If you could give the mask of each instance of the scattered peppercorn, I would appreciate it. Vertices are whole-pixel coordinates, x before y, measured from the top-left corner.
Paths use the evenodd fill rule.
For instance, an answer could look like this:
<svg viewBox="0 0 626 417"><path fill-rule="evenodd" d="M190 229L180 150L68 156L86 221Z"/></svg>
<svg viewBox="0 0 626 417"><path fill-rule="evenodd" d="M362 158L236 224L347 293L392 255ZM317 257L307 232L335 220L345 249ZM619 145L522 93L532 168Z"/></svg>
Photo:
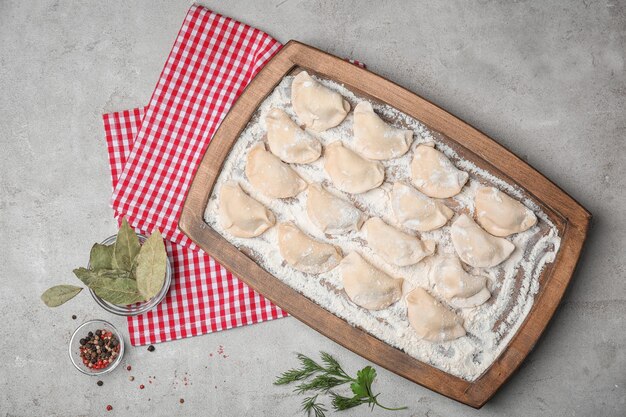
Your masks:
<svg viewBox="0 0 626 417"><path fill-rule="evenodd" d="M80 339L80 355L84 365L89 368L97 370L106 368L116 359L119 353L119 342L116 336L105 330L96 330L95 336L93 332L89 332L86 338Z"/></svg>
<svg viewBox="0 0 626 417"><path fill-rule="evenodd" d="M97 385L100 386L104 385L103 384L103 381L99 380L98 382L97 380Z"/></svg>
<svg viewBox="0 0 626 417"><path fill-rule="evenodd" d="M142 383L139 387L139 388L143 390L145 387Z"/></svg>
<svg viewBox="0 0 626 417"><path fill-rule="evenodd" d="M110 405L107 405L106 408L107 411L110 411L114 408Z"/></svg>
<svg viewBox="0 0 626 417"><path fill-rule="evenodd" d="M75 320L77 319L77 316L76 315L72 315L72 319Z"/></svg>
<svg viewBox="0 0 626 417"><path fill-rule="evenodd" d="M131 365L129 365L126 367L127 371L130 371L132 369Z"/></svg>
<svg viewBox="0 0 626 417"><path fill-rule="evenodd" d="M134 376L130 376L129 378L129 382L130 380L131 382L135 380Z"/></svg>
<svg viewBox="0 0 626 417"><path fill-rule="evenodd" d="M149 352L153 352L155 349L156 348L152 345L149 345L147 349Z"/></svg>
<svg viewBox="0 0 626 417"><path fill-rule="evenodd" d="M179 401L180 403L181 404L182 404L186 401L182 398L181 397Z"/></svg>

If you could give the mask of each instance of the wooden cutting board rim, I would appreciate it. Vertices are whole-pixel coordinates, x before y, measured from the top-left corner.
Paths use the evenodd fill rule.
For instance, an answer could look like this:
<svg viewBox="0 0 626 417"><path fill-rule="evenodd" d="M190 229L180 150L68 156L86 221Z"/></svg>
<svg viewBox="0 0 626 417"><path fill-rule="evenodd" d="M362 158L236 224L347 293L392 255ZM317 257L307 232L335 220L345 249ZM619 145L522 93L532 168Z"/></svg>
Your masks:
<svg viewBox="0 0 626 417"><path fill-rule="evenodd" d="M208 147L191 185L179 221L179 228L200 247L244 282L298 319L336 342L380 366L434 391L475 408L481 408L517 369L539 339L556 310L572 277L588 232L591 214L579 203L525 162L479 131L421 97L382 77L310 46L292 40L286 44L254 78L227 114ZM298 66L344 84L350 89L379 100L419 120L458 145L455 150L465 154L493 174L524 189L542 208L558 228L562 243L554 262L546 267L541 276L539 289L530 312L503 352L479 378L470 382L447 373L420 361L353 326L319 306L266 271L222 237L202 219L205 207L228 153L261 103L282 79Z"/></svg>

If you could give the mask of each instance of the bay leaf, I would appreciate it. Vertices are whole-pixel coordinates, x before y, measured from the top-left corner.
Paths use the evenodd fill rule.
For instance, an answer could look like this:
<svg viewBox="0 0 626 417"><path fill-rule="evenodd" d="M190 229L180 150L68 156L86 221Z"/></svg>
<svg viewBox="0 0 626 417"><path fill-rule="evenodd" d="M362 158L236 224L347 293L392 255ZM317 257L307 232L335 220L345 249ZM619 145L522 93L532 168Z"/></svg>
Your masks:
<svg viewBox="0 0 626 417"><path fill-rule="evenodd" d="M163 286L165 278L167 257L162 235L157 229L151 235L142 245L137 260L135 274L137 282L137 286L142 295L147 299L154 297L160 291Z"/></svg>
<svg viewBox="0 0 626 417"><path fill-rule="evenodd" d="M73 270L73 272L77 278L79 278L82 282L88 286L89 286L90 281L96 277L97 276L95 272L95 271L87 269L87 268L80 267Z"/></svg>
<svg viewBox="0 0 626 417"><path fill-rule="evenodd" d="M89 288L93 290L99 297L111 303L119 305L126 305L145 300L145 298L138 290L136 281L132 279L119 277L117 278L113 278L105 276L97 276L90 279Z"/></svg>
<svg viewBox="0 0 626 417"><path fill-rule="evenodd" d="M63 304L74 297L81 292L83 288L71 285L57 285L46 290L41 296L42 301L49 307L55 307L59 306Z"/></svg>
<svg viewBox="0 0 626 417"><path fill-rule="evenodd" d="M141 248L139 240L134 230L129 225L125 218L123 218L121 227L117 235L116 241L114 245L114 258L113 266L118 269L129 271L131 271L133 263Z"/></svg>
<svg viewBox="0 0 626 417"><path fill-rule="evenodd" d="M97 243L93 245L90 254L90 268L95 270L102 269L114 269L113 263L114 249L114 245L105 245Z"/></svg>
<svg viewBox="0 0 626 417"><path fill-rule="evenodd" d="M127 279L131 279L131 272L117 269L106 269L92 270L85 268L80 267L73 270L74 274L86 285L91 288L91 282L99 278L120 279L124 278Z"/></svg>

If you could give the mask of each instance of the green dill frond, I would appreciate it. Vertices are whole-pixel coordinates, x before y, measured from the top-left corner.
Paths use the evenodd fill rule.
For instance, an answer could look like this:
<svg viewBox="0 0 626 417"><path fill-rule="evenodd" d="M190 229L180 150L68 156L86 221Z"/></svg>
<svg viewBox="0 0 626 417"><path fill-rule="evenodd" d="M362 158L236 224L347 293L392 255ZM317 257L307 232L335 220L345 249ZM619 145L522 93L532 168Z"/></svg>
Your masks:
<svg viewBox="0 0 626 417"><path fill-rule="evenodd" d="M324 368L312 359L304 354L299 353L298 352L297 357L300 361L302 365L302 369L306 369L312 373L325 370L324 369Z"/></svg>
<svg viewBox="0 0 626 417"><path fill-rule="evenodd" d="M341 368L340 364L338 362L333 356L326 352L321 351L320 354L322 362L326 365L327 369L333 369L340 370Z"/></svg>
<svg viewBox="0 0 626 417"><path fill-rule="evenodd" d="M307 417L311 417L312 412L315 417L325 417L325 413L326 409L322 403L316 402L319 395L314 395L316 396L307 397L303 400L302 405L302 411L307 412Z"/></svg>
<svg viewBox="0 0 626 417"><path fill-rule="evenodd" d="M291 369L284 372L275 380L274 385L283 385L287 384L304 379L311 375L307 370L301 369Z"/></svg>
<svg viewBox="0 0 626 417"><path fill-rule="evenodd" d="M296 387L295 391L301 394L310 391L315 391L326 392L333 388L337 386L345 383L350 381L345 379L341 379L334 376L329 375L325 373L316 375L312 380L300 384Z"/></svg>
<svg viewBox="0 0 626 417"><path fill-rule="evenodd" d="M298 353L297 356L301 363L301 368L293 368L288 370L284 372L275 380L274 385L285 385L293 382L302 380L307 378L311 376L316 373L325 370L320 365L310 358L305 355Z"/></svg>
<svg viewBox="0 0 626 417"><path fill-rule="evenodd" d="M367 400L364 400L357 397L348 397L342 396L333 392L331 392L332 401L332 405L334 409L338 411L345 410L355 407L367 402Z"/></svg>

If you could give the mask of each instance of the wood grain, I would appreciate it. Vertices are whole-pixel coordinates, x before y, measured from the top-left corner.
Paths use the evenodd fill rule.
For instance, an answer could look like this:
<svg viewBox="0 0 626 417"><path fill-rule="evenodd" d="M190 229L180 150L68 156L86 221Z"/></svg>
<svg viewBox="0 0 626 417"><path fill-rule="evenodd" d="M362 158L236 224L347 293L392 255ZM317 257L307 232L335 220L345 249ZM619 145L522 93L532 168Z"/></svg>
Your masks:
<svg viewBox="0 0 626 417"><path fill-rule="evenodd" d="M518 157L476 129L419 96L373 73L309 46L291 40L261 71L249 85L228 113L207 149L190 188L179 223L179 228L204 250L244 282L301 321L338 343L371 361L397 374L448 397L476 408L482 407L515 371L537 342L560 302L577 264L592 215L571 197ZM424 363L356 328L319 306L267 272L232 245L204 222L203 215L209 197L225 160L233 145L262 101L267 97L284 76L297 68L303 68L344 84L351 89L386 103L424 123L430 128L441 133L460 156L510 183L521 187L538 204L556 225L561 237L561 245L554 263L545 268L540 279L540 288L533 307L524 322L501 355L479 378L472 382L458 378Z"/></svg>

